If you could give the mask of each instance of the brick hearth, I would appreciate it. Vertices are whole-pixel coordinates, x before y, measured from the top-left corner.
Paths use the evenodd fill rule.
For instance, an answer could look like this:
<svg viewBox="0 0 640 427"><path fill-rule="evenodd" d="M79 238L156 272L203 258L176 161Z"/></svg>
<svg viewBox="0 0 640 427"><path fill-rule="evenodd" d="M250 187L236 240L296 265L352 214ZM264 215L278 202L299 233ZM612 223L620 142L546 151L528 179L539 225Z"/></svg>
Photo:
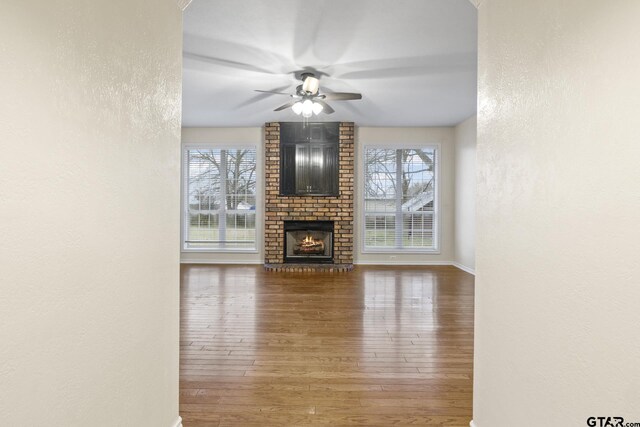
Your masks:
<svg viewBox="0 0 640 427"><path fill-rule="evenodd" d="M349 271L353 266L354 162L354 122L341 122L339 128L339 196L280 196L280 126L278 122L265 123L265 269L276 270L309 271L315 269L327 271ZM334 264L329 266L307 264L301 265L283 263L284 232L284 222L289 220L308 221L323 220L334 221Z"/></svg>

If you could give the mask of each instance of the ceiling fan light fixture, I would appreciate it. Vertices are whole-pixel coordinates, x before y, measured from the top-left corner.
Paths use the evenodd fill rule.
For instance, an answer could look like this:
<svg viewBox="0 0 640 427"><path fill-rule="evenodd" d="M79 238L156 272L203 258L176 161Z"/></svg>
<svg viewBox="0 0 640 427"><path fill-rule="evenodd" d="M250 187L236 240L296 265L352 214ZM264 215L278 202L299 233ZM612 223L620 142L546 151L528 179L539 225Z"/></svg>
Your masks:
<svg viewBox="0 0 640 427"><path fill-rule="evenodd" d="M312 106L312 107L313 114L317 115L320 114L321 111L322 113L323 107L320 103L314 102Z"/></svg>
<svg viewBox="0 0 640 427"><path fill-rule="evenodd" d="M302 113L303 107L302 102L297 101L299 102L294 103L291 108L295 114L299 115Z"/></svg>
<svg viewBox="0 0 640 427"><path fill-rule="evenodd" d="M302 116L306 118L308 118L312 116L313 112L313 103L311 100L307 99L302 104Z"/></svg>
<svg viewBox="0 0 640 427"><path fill-rule="evenodd" d="M309 93L314 95L318 93L319 87L319 79L316 78L312 76L308 76L304 79L303 83L302 88L304 92Z"/></svg>

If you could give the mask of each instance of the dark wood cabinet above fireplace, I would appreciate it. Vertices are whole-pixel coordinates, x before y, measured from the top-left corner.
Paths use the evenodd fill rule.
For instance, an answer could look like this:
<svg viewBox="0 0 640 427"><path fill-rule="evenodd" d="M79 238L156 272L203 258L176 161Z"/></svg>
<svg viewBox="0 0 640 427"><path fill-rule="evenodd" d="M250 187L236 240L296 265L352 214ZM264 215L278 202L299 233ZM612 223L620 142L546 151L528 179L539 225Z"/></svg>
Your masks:
<svg viewBox="0 0 640 427"><path fill-rule="evenodd" d="M288 122L280 124L280 195L315 196L338 196L339 154L339 123L309 123Z"/></svg>

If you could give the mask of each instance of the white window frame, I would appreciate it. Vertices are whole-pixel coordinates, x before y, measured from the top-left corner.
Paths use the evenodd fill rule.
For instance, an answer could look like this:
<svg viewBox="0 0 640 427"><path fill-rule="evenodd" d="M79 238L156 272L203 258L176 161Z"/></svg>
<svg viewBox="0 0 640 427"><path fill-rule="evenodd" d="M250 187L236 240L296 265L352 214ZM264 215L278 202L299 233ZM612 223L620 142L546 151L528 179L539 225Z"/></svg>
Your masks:
<svg viewBox="0 0 640 427"><path fill-rule="evenodd" d="M263 200L262 195L262 184L259 180L264 180L260 148L254 143L223 144L219 143L182 143L181 160L181 228L181 252L190 253L200 253L204 252L221 253L245 253L250 254L259 253L259 245L261 241ZM255 219L256 225L255 248L189 248L186 244L187 229L188 225L186 219L188 216L186 202L188 195L188 181L187 177L188 167L188 158L187 153L191 150L237 150L240 149L252 149L256 151L256 202Z"/></svg>
<svg viewBox="0 0 640 427"><path fill-rule="evenodd" d="M388 144L371 144L364 146L361 156L361 162L362 166L358 175L361 182L360 201L362 209L360 218L362 222L361 229L361 253L376 253L380 254L391 253L398 253L409 254L413 253L422 254L440 254L441 220L440 195L441 177L440 168L442 151L440 143L398 143ZM371 149L384 149L389 150L412 149L417 148L433 149L436 153L435 168L434 207L433 248L421 248L411 247L407 248L387 247L382 247L378 248L366 246L366 217L367 215L365 199L365 175L367 151ZM394 211L394 215L398 213Z"/></svg>

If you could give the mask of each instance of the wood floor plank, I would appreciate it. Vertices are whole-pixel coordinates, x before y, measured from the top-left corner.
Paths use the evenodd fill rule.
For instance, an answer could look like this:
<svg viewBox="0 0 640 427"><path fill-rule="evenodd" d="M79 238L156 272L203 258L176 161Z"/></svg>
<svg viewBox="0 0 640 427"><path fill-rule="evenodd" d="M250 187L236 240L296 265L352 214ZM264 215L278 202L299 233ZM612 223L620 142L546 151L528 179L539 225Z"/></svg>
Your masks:
<svg viewBox="0 0 640 427"><path fill-rule="evenodd" d="M473 276L452 267L399 267L359 266L351 273L299 273L267 272L260 266L222 266L184 265L181 272L180 410L184 427L338 425L396 426L405 425L443 426L467 426L471 417L473 362Z"/></svg>

